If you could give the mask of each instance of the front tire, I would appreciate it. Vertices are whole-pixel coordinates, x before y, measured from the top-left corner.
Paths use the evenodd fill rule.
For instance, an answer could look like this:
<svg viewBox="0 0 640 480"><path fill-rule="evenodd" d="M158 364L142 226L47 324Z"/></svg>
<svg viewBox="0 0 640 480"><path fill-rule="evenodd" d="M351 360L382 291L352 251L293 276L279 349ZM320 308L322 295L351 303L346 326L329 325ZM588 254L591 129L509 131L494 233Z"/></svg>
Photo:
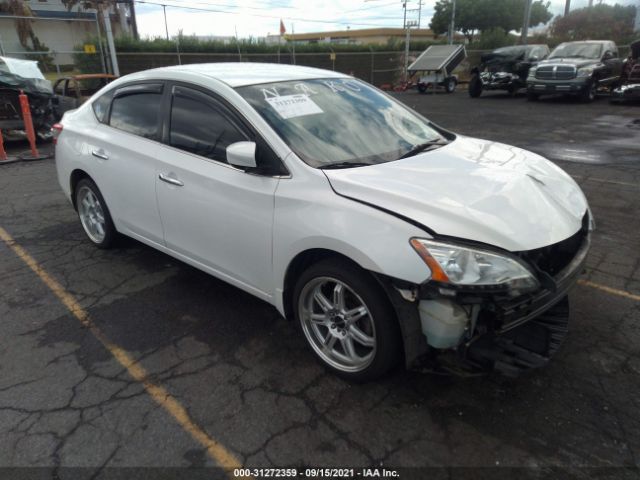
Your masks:
<svg viewBox="0 0 640 480"><path fill-rule="evenodd" d="M370 381L383 375L398 363L401 350L401 338L395 313L382 287L365 271L345 260L331 258L312 265L301 275L296 284L293 297L296 320L299 324L310 347L319 361L327 368L345 379L356 382Z"/></svg>
<svg viewBox="0 0 640 480"><path fill-rule="evenodd" d="M583 102L588 103L592 102L596 99L598 84L596 79L591 79L587 84L581 93L580 97Z"/></svg>
<svg viewBox="0 0 640 480"><path fill-rule="evenodd" d="M471 98L477 98L481 95L482 91L482 82L480 78L476 73L471 78L469 82L468 88L468 92Z"/></svg>
<svg viewBox="0 0 640 480"><path fill-rule="evenodd" d="M104 249L110 248L114 243L117 236L117 232L114 225L106 203L100 191L95 183L90 178L85 178L79 181L75 189L75 203L80 221L84 231L91 242L99 248Z"/></svg>

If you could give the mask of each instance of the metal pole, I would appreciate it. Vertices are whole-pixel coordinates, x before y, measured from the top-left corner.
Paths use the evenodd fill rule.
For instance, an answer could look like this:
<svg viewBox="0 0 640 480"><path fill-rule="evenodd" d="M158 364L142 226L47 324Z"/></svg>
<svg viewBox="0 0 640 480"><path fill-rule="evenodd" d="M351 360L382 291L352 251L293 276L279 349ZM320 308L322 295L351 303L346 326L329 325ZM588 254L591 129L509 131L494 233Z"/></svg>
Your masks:
<svg viewBox="0 0 640 480"><path fill-rule="evenodd" d="M293 59L293 64L296 65L295 46L295 36L294 29L294 25L292 22L292 41Z"/></svg>
<svg viewBox="0 0 640 480"><path fill-rule="evenodd" d="M235 36L236 44L238 52L239 58L239 62L242 62L242 57L241 52L240 45L237 32L237 28L234 24Z"/></svg>
<svg viewBox="0 0 640 480"><path fill-rule="evenodd" d="M410 35L408 25L406 28L405 46L404 67L404 77L405 81L408 81L408 62L409 58L410 40Z"/></svg>
<svg viewBox="0 0 640 480"><path fill-rule="evenodd" d="M163 7L164 19L166 35L166 39L169 40L168 27L166 13L166 5L163 4L162 7Z"/></svg>
<svg viewBox="0 0 640 480"><path fill-rule="evenodd" d="M98 39L100 55L103 73L108 73L107 65L106 64L103 45L103 41L101 33L101 29L99 23L99 17L97 12L95 15L95 19L97 30Z"/></svg>
<svg viewBox="0 0 640 480"><path fill-rule="evenodd" d="M452 8L451 17L448 35L448 43L452 45L454 40L455 20L456 0L452 0Z"/></svg>
<svg viewBox="0 0 640 480"><path fill-rule="evenodd" d="M406 1L404 1L403 4L404 13L403 24L403 28L407 29L406 28L406 9Z"/></svg>
<svg viewBox="0 0 640 480"><path fill-rule="evenodd" d="M570 8L571 0L566 0L565 3L564 16L566 16L569 14L570 10Z"/></svg>
<svg viewBox="0 0 640 480"><path fill-rule="evenodd" d="M180 39L182 31L181 29L179 33L176 37L176 47L178 62L179 65L181 65L180 45Z"/></svg>
<svg viewBox="0 0 640 480"><path fill-rule="evenodd" d="M370 82L373 86L374 78L374 62L375 58L373 50L371 46L372 45L369 45L369 49L371 53L371 67L370 78Z"/></svg>
<svg viewBox="0 0 640 480"><path fill-rule="evenodd" d="M418 15L418 29L422 28L421 27L421 16L422 0L419 0Z"/></svg>
<svg viewBox="0 0 640 480"><path fill-rule="evenodd" d="M131 25L133 32L133 36L135 40L139 40L139 36L135 11L135 7L134 2L133 0L129 0L128 4L129 4L130 17L131 21Z"/></svg>
<svg viewBox="0 0 640 480"><path fill-rule="evenodd" d="M521 41L522 44L525 45L527 44L528 30L531 14L531 8L532 0L526 0L524 16L522 32Z"/></svg>
<svg viewBox="0 0 640 480"><path fill-rule="evenodd" d="M108 45L109 47L113 70L113 75L120 76L115 47L108 10L106 9L102 12L105 23L105 27Z"/></svg>
<svg viewBox="0 0 640 480"><path fill-rule="evenodd" d="M0 55L5 56L5 54L4 47L3 47L1 35L0 36Z"/></svg>

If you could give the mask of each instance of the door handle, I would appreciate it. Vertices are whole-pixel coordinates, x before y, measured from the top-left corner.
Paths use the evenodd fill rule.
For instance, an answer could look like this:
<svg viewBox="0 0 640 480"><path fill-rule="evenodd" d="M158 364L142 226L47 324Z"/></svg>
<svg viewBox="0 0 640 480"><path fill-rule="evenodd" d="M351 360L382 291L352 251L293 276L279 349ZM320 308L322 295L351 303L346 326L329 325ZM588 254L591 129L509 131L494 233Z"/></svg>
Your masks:
<svg viewBox="0 0 640 480"><path fill-rule="evenodd" d="M97 158L104 160L108 160L109 158L107 154L102 149L92 150L92 155Z"/></svg>
<svg viewBox="0 0 640 480"><path fill-rule="evenodd" d="M158 176L160 180L173 185L178 186L182 186L185 184L184 183L176 178L168 176L168 175L161 173Z"/></svg>

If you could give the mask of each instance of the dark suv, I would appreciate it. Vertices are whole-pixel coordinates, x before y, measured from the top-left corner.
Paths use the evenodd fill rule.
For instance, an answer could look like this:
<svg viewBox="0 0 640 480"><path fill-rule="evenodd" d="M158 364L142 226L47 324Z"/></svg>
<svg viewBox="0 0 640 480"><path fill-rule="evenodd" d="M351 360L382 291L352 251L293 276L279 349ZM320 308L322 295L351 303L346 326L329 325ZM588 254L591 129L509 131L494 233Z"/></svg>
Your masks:
<svg viewBox="0 0 640 480"><path fill-rule="evenodd" d="M530 69L527 81L527 95L529 100L536 100L540 95L561 93L579 95L583 101L589 102L595 99L597 90L602 87L615 88L619 83L622 70L622 62L618 54L618 49L613 41L579 41L563 43L556 47L546 60L539 62L537 66Z"/></svg>

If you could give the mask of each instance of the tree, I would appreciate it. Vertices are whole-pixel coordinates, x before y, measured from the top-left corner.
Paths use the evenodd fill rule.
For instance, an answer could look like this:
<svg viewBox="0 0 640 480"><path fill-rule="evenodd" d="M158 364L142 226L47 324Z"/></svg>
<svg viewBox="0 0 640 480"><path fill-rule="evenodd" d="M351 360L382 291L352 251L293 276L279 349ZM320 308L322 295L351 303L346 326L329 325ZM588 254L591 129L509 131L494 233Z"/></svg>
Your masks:
<svg viewBox="0 0 640 480"><path fill-rule="evenodd" d="M466 36L471 43L474 33L500 28L506 33L513 30L518 31L522 28L526 0L457 0L455 16L456 23L455 28ZM429 27L437 34L445 33L449 27L452 4L451 0L438 0L435 6L434 13ZM542 0L535 0L532 4L531 10L530 27L546 23L553 17L549 10L550 2Z"/></svg>
<svg viewBox="0 0 640 480"><path fill-rule="evenodd" d="M599 4L594 6L571 11L568 15L555 18L551 26L551 32L553 36L565 41L593 39L611 39L623 43L632 38L636 10L636 6L630 6Z"/></svg>

